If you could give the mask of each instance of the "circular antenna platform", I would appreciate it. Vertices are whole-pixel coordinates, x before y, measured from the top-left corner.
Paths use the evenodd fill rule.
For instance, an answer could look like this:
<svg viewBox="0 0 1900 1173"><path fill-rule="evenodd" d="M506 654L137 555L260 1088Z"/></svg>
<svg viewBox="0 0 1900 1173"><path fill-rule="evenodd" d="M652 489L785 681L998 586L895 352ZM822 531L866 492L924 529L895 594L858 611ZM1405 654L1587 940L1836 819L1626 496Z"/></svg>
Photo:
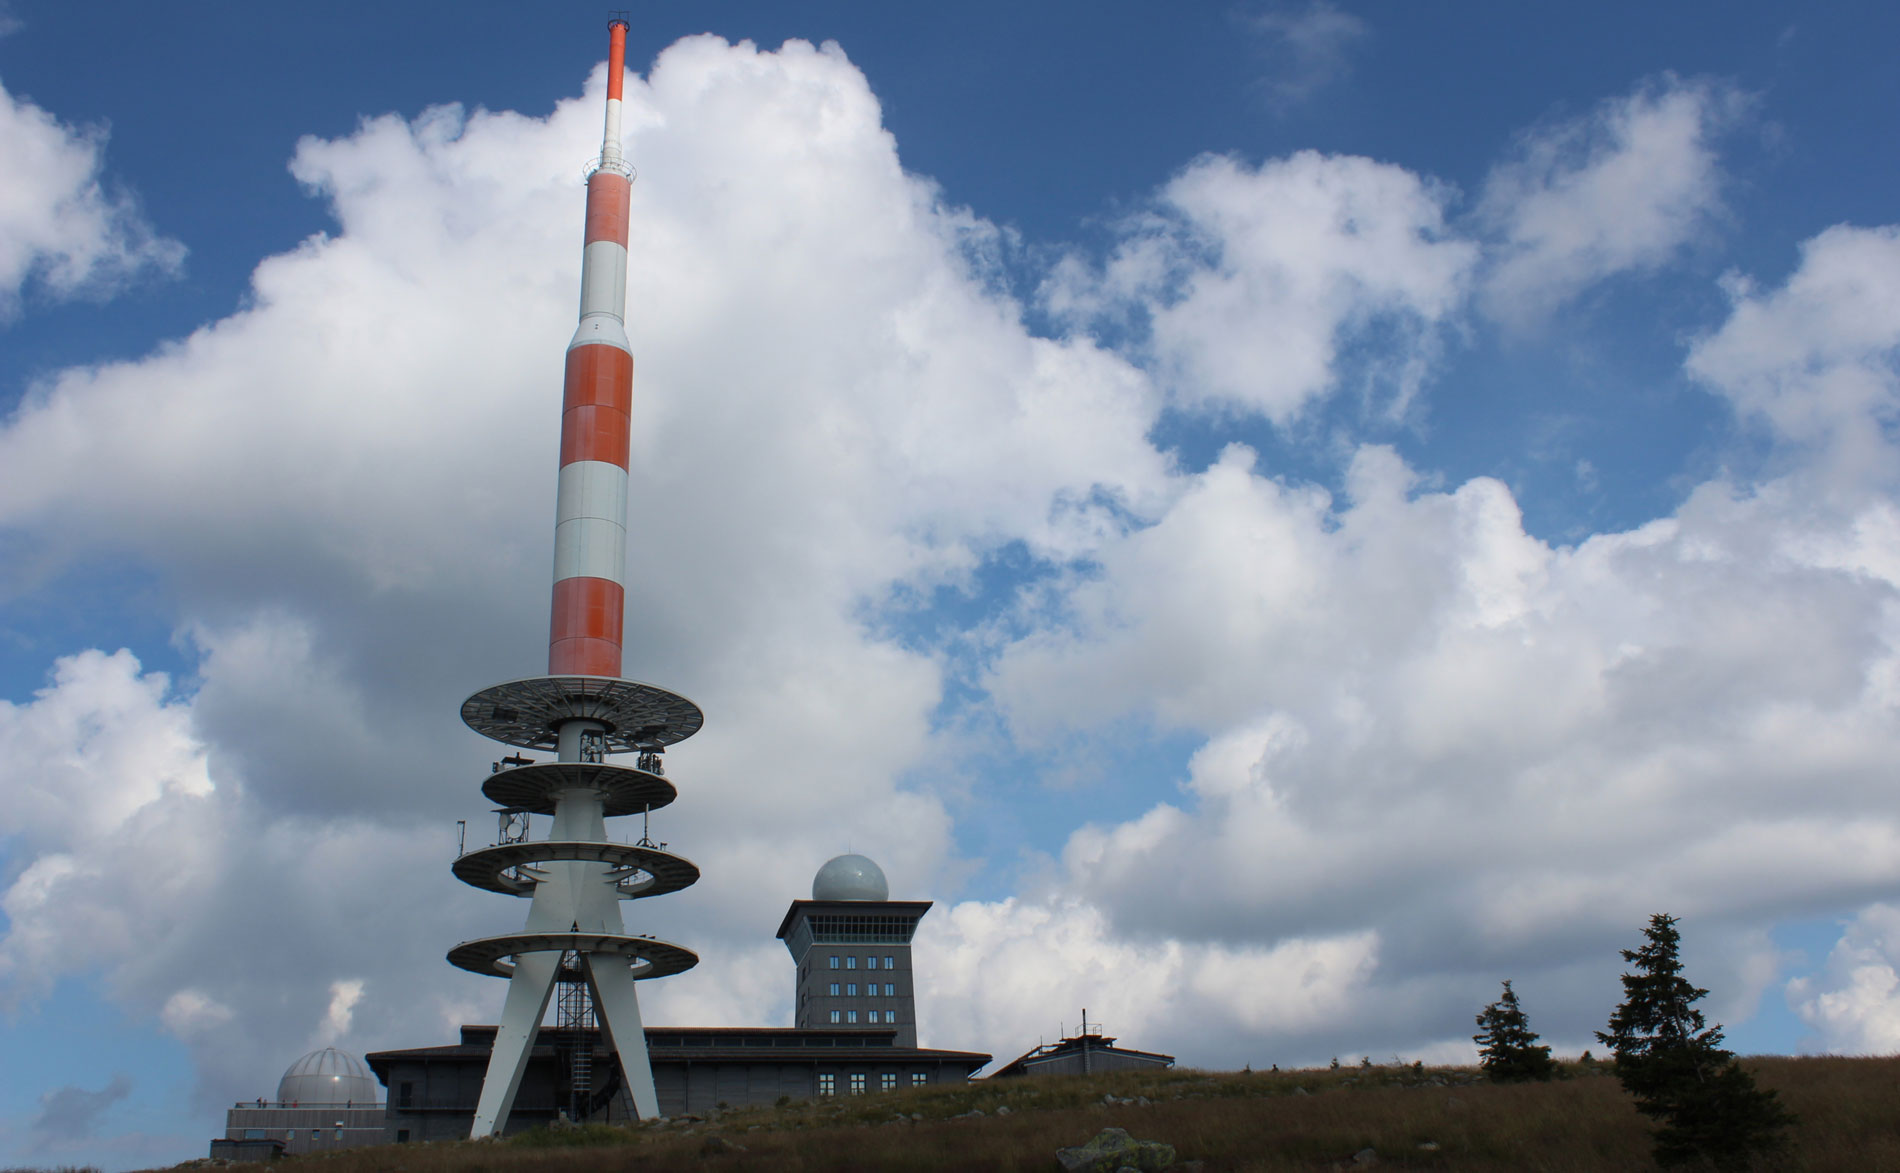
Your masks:
<svg viewBox="0 0 1900 1173"><path fill-rule="evenodd" d="M520 679L488 687L469 697L462 705L462 718L469 727L487 737L511 746L544 750L556 748L559 727L568 721L581 719L602 723L606 732L606 753L630 753L672 745L701 730L704 715L697 705L679 694L651 685L619 678L590 676L545 676Z"/></svg>
<svg viewBox="0 0 1900 1173"><path fill-rule="evenodd" d="M533 865L552 862L571 861L606 863L620 875L611 876L621 899L631 899L665 894L688 887L700 878L699 868L682 857L655 849L608 842L568 841L537 841L502 844L470 852L454 860L453 875L472 886L508 895L531 896L537 883L546 876ZM521 869L521 875L509 875L515 869Z"/></svg>
<svg viewBox="0 0 1900 1173"><path fill-rule="evenodd" d="M483 794L502 808L546 815L554 815L559 793L566 790L594 790L602 796L604 816L612 817L640 813L668 805L678 796L675 788L667 779L655 773L609 763L567 762L543 762L500 771L489 776L482 786Z"/></svg>
<svg viewBox="0 0 1900 1173"><path fill-rule="evenodd" d="M577 951L584 954L611 955L626 959L632 966L634 980L645 980L678 974L697 965L699 958L689 949L654 939L634 936L568 932L549 933L522 933L477 939L461 943L448 952L447 960L456 967L484 976L513 977L514 964L501 960L525 953Z"/></svg>

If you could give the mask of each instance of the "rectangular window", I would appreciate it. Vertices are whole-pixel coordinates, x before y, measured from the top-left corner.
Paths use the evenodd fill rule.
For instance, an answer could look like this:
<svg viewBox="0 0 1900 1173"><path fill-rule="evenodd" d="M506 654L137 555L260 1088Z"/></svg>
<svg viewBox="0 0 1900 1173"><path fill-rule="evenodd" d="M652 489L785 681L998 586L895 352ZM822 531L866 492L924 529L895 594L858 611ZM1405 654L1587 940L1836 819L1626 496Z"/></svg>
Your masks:
<svg viewBox="0 0 1900 1173"><path fill-rule="evenodd" d="M831 1024L838 1024L841 1020L841 1011L835 1009L830 1011L829 1017Z"/></svg>
<svg viewBox="0 0 1900 1173"><path fill-rule="evenodd" d="M818 1094L823 1097L834 1096L836 1092L835 1081L835 1075L831 1073L819 1073L818 1078Z"/></svg>
<svg viewBox="0 0 1900 1173"><path fill-rule="evenodd" d="M410 1131L407 1129L398 1129L396 1136L396 1143L408 1143L410 1140Z"/></svg>
<svg viewBox="0 0 1900 1173"><path fill-rule="evenodd" d="M866 968L874 970L878 968L878 958L875 956L870 956L866 958Z"/></svg>
<svg viewBox="0 0 1900 1173"><path fill-rule="evenodd" d="M897 1075L893 1072L886 1072L880 1074L880 1090L887 1092L895 1090L897 1086Z"/></svg>
<svg viewBox="0 0 1900 1173"><path fill-rule="evenodd" d="M836 971L840 966L840 962L839 957L834 955L829 957L829 968Z"/></svg>
<svg viewBox="0 0 1900 1173"><path fill-rule="evenodd" d="M856 1024L858 1021L858 1011L853 1009L846 1012L846 1018L847 1024Z"/></svg>
<svg viewBox="0 0 1900 1173"><path fill-rule="evenodd" d="M929 1081L928 1074L924 1072L913 1072L911 1075L911 1082L912 1086L926 1086Z"/></svg>
<svg viewBox="0 0 1900 1173"><path fill-rule="evenodd" d="M857 983L848 983L845 988L847 996L857 996L858 992L858 987Z"/></svg>
<svg viewBox="0 0 1900 1173"><path fill-rule="evenodd" d="M835 997L839 995L840 991L840 986L838 982L829 983L829 995Z"/></svg>
<svg viewBox="0 0 1900 1173"><path fill-rule="evenodd" d="M885 1023L895 1025L897 1022L897 1016L895 1010L885 1010Z"/></svg>
<svg viewBox="0 0 1900 1173"><path fill-rule="evenodd" d="M895 997L895 988L894 983L884 983L884 995L888 997Z"/></svg>
<svg viewBox="0 0 1900 1173"><path fill-rule="evenodd" d="M857 957L853 955L845 957L846 968L854 970L857 968Z"/></svg>
<svg viewBox="0 0 1900 1173"><path fill-rule="evenodd" d="M886 969L894 969L894 959L890 956L886 956L884 959L884 965Z"/></svg>
<svg viewBox="0 0 1900 1173"><path fill-rule="evenodd" d="M404 1081L400 1083L399 1098L399 1107L408 1107L412 1105L413 1082Z"/></svg>
<svg viewBox="0 0 1900 1173"><path fill-rule="evenodd" d="M849 1077L850 1083L850 1095L863 1095L866 1089L866 1077L864 1073L851 1073Z"/></svg>

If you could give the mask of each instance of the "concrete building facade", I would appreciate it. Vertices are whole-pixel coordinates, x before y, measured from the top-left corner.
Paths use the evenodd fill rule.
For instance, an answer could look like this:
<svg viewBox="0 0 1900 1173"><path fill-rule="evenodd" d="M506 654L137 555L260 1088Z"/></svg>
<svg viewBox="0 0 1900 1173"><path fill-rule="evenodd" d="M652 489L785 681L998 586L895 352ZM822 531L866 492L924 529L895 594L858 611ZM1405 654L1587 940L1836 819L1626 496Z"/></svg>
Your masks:
<svg viewBox="0 0 1900 1173"><path fill-rule="evenodd" d="M929 901L890 901L885 876L874 862L860 855L844 855L827 862L814 879L812 900L793 902L777 932L796 965L794 1025L799 1029L835 1030L861 1027L895 1029L897 1046L916 1047L917 1031L911 941L918 922L931 906Z"/></svg>

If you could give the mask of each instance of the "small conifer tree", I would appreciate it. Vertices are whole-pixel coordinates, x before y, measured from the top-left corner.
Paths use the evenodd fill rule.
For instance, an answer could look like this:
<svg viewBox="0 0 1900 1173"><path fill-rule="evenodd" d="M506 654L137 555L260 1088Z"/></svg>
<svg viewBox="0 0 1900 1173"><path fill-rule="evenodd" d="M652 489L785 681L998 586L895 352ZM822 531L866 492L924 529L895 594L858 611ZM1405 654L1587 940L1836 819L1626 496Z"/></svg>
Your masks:
<svg viewBox="0 0 1900 1173"><path fill-rule="evenodd" d="M1482 1030L1472 1038L1479 1045L1480 1067L1487 1077L1497 1082L1514 1082L1551 1079L1557 1073L1548 1046L1538 1045L1538 1035L1531 1030L1510 981L1505 980L1501 999L1485 1007L1475 1020Z"/></svg>
<svg viewBox="0 0 1900 1173"><path fill-rule="evenodd" d="M1702 1161L1724 1170L1748 1168L1756 1157L1776 1151L1786 1142L1782 1131L1795 1121L1770 1090L1762 1090L1724 1047L1720 1025L1709 1027L1694 1004L1709 993L1685 980L1678 955L1679 937L1675 918L1659 913L1651 918L1642 948L1620 952L1636 971L1622 975L1625 998L1597 1038L1614 1051L1616 1076L1642 1113L1660 1122L1653 1152L1659 1165L1672 1166Z"/></svg>

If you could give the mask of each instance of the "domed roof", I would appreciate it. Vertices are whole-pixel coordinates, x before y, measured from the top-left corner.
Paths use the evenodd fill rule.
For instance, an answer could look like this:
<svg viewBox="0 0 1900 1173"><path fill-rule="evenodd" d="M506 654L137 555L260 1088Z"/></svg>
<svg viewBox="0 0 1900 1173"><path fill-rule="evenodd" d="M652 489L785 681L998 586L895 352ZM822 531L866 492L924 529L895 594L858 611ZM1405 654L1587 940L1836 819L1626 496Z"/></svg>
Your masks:
<svg viewBox="0 0 1900 1173"><path fill-rule="evenodd" d="M867 857L856 854L845 854L831 859L820 868L813 881L812 899L820 901L885 901L889 899L888 883L880 867Z"/></svg>
<svg viewBox="0 0 1900 1173"><path fill-rule="evenodd" d="M329 1047L306 1054L290 1066L280 1081L276 1098L279 1103L322 1104L356 1104L369 1105L381 1102L381 1085L362 1060L351 1054Z"/></svg>

